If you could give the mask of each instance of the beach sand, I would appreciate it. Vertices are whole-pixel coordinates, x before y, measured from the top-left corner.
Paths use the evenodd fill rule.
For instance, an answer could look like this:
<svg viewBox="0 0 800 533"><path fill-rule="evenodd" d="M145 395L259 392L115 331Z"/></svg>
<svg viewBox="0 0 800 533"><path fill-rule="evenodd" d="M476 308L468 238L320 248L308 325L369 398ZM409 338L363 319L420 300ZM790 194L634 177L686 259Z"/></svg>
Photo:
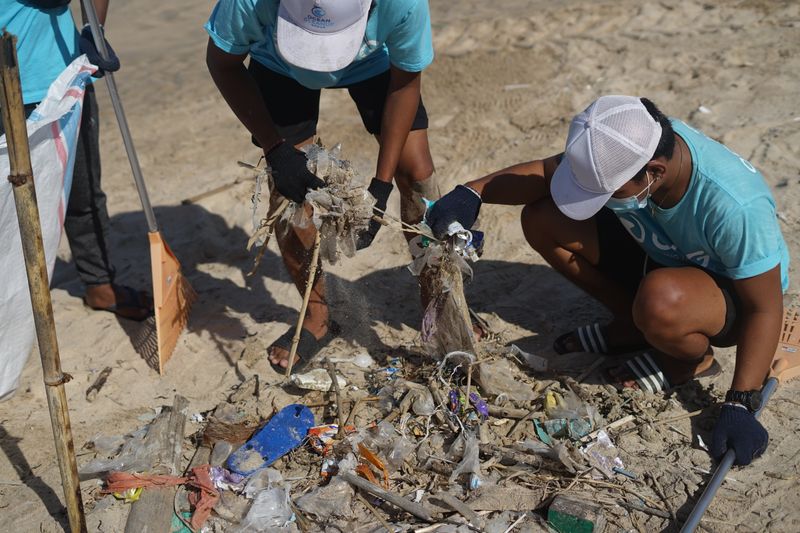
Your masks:
<svg viewBox="0 0 800 533"><path fill-rule="evenodd" d="M601 94L630 94L650 97L667 115L682 118L751 161L772 185L790 254L800 258L800 3L791 1L683 2L570 0L565 2L525 1L431 1L436 60L423 74L423 96L430 118L430 145L442 190L516 162L549 156L562 150L570 118ZM256 277L245 278L253 259L244 248L251 231L252 172L236 165L238 159L256 164L260 154L212 84L204 59L207 37L202 27L214 2L142 0L112 3L106 31L123 64L117 78L141 164L164 236L183 264L184 272L199 294L190 322L161 378L136 353L132 341L138 326L83 307L79 282L64 238L52 282L52 295L63 369L75 378L66 385L79 465L93 456L82 446L98 435L119 435L140 427L153 408L170 403L176 392L189 398L191 414L212 409L239 382L256 371L267 384L281 381L262 357L252 367L239 363L244 351L257 353L295 323L300 302L272 242ZM507 342L549 357L553 338L561 332L608 316L605 310L546 266L542 258L525 244L518 220L521 208L484 206L479 227L486 232L485 253L467 287L468 301ZM366 348L377 360L416 340L421 315L404 239L383 229L371 249L326 270L336 318L344 332L324 353L344 356ZM0 407L0 528L5 531L62 531L65 518L38 353L33 351L15 396ZM800 531L798 381L781 387L761 418L772 436L767 454L745 470L733 470L702 524L707 531ZM103 179L112 221L112 251L120 282L143 288L150 282L146 229L104 82L99 82ZM373 175L378 144L365 130L346 91L323 91L318 134L328 144L339 143L365 180ZM690 448L697 430L708 440L712 429L683 420L670 441L630 440L631 468L659 473L675 471L678 459L688 457L699 471L714 468L706 452ZM676 471L665 490L674 507L689 509L705 477L696 471ZM120 504L87 514L90 531L122 531L127 508ZM719 350L723 375L701 384L725 392L732 376L734 350ZM114 369L95 402L87 403L84 391L106 365ZM183 199L239 179L227 190L191 205L180 205ZM82 484L85 500L93 501L100 483L91 480ZM792 270L792 292L800 290L798 268ZM390 213L399 213L398 192L390 200ZM585 366L586 359L574 358L567 361ZM687 411L677 402L676 414Z"/></svg>

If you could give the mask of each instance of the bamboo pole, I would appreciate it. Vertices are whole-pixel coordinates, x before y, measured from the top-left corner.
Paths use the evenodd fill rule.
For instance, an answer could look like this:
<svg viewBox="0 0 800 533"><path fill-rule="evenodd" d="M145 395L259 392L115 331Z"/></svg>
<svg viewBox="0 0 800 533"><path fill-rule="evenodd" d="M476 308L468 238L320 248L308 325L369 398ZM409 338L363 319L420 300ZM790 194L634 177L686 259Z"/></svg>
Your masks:
<svg viewBox="0 0 800 533"><path fill-rule="evenodd" d="M9 180L12 184L31 299L35 326L43 369L43 376L70 527L72 532L83 532L87 530L83 509L75 454L64 384L72 378L62 372L55 328L41 228L29 149L16 52L16 38L4 31L0 41L0 103L6 134L10 166Z"/></svg>
<svg viewBox="0 0 800 533"><path fill-rule="evenodd" d="M297 351L303 323L306 315L309 299L315 282L318 269L318 262L321 239L320 232L318 229L316 232L311 261L309 265L309 272L306 286L297 324L290 351L287 367L285 373L285 377L289 379L294 363L294 359Z"/></svg>

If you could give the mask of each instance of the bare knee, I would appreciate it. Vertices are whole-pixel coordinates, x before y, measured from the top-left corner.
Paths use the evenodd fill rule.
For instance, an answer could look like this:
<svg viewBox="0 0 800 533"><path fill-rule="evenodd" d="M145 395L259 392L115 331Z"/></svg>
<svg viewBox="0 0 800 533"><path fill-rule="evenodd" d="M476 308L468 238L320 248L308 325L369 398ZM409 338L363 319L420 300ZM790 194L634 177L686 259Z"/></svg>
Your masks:
<svg viewBox="0 0 800 533"><path fill-rule="evenodd" d="M637 292L633 305L633 317L635 325L648 338L666 339L680 333L681 309L687 297L683 288L674 279L670 274L669 269L658 269L646 275L643 279Z"/></svg>
<svg viewBox="0 0 800 533"><path fill-rule="evenodd" d="M429 158L418 158L414 161L409 163L401 163L398 167L395 173L395 178L398 182L403 182L409 185L414 182L424 181L431 177L435 170L432 160Z"/></svg>

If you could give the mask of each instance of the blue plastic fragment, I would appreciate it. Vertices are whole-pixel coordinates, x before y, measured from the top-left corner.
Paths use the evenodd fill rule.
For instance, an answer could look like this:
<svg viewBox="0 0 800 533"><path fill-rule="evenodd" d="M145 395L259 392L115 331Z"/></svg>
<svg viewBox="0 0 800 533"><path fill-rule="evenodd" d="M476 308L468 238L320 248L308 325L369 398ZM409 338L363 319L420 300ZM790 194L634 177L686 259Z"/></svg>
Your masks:
<svg viewBox="0 0 800 533"><path fill-rule="evenodd" d="M286 454L299 446L305 439L310 428L315 426L314 415L307 406L300 404L290 404L272 417L265 426L261 429L241 447L229 457L226 464L230 471L247 477L259 469L269 466Z"/></svg>

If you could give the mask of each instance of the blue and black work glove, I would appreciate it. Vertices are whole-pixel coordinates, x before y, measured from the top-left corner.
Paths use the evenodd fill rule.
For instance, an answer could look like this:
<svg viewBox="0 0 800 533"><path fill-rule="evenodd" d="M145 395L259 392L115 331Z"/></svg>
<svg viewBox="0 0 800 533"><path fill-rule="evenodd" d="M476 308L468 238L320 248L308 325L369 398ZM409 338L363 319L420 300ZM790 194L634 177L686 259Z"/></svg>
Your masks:
<svg viewBox="0 0 800 533"><path fill-rule="evenodd" d="M297 149L288 142L283 141L266 154L267 161L270 165L275 186L279 193L291 201L298 203L303 203L308 189L315 189L325 186L325 182L309 171L307 165L307 159L305 153Z"/></svg>
<svg viewBox="0 0 800 533"><path fill-rule="evenodd" d="M104 38L107 51L109 56L107 60L102 57L97 47L92 34L90 26L88 24L82 29L79 40L79 47L81 52L87 55L88 61L99 68L93 75L94 78L102 78L106 72L114 72L120 69L120 61L108 41ZM102 26L99 30L104 33Z"/></svg>
<svg viewBox="0 0 800 533"><path fill-rule="evenodd" d="M765 451L769 440L769 436L767 431L748 408L742 405L725 403L722 407L712 436L711 453L716 460L722 459L728 449L733 449L735 453L735 465L748 465Z"/></svg>
<svg viewBox="0 0 800 533"><path fill-rule="evenodd" d="M382 218L386 209L388 199L393 189L393 184L390 182L385 182L373 177L367 190L374 197L375 201L373 212L374 215ZM368 228L360 233L355 249L360 250L369 247L372 243L381 226L380 222L374 219L370 221Z"/></svg>
<svg viewBox="0 0 800 533"><path fill-rule="evenodd" d="M478 216L482 201L480 195L472 189L463 185L458 185L451 191L436 201L426 215L426 221L437 239L445 239L448 235L448 228L454 222L460 223L463 228L468 230L472 228Z"/></svg>

